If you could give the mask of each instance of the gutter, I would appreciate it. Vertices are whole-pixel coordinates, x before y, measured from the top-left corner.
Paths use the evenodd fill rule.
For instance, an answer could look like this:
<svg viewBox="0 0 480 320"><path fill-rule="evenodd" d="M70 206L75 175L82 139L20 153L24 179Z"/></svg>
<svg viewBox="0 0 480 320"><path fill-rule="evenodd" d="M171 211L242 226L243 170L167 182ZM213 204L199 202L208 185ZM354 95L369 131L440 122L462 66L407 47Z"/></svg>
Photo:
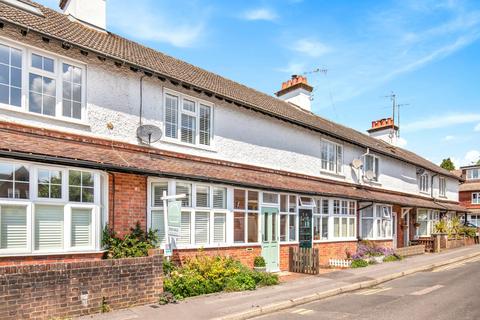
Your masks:
<svg viewBox="0 0 480 320"><path fill-rule="evenodd" d="M239 101L244 108L250 109L267 115L299 126L325 135L340 140L345 141L351 144L364 148L372 148L376 153L408 163L412 165L419 166L416 163L380 150L362 144L354 140L329 132L324 131L317 127L312 126L306 123L284 116L279 115L252 105L241 100L200 88L193 84L184 81L169 75L164 75L157 71L153 70L138 63L133 62L90 48L84 46L79 44L70 42L57 36L51 35L36 29L33 29L23 24L3 18L1 20L2 20L14 25L27 29L27 33L32 30L48 38L52 38L62 43L66 43L74 45L82 50L92 52L102 57L107 57L115 61L120 61L124 66L126 64L141 68L150 73L158 75L164 78L168 78L172 81L192 87L197 88L202 91L223 99L224 100ZM452 178L462 181L456 175L441 173ZM427 170L434 171L433 169L423 168ZM355 130L350 128L348 129Z"/></svg>

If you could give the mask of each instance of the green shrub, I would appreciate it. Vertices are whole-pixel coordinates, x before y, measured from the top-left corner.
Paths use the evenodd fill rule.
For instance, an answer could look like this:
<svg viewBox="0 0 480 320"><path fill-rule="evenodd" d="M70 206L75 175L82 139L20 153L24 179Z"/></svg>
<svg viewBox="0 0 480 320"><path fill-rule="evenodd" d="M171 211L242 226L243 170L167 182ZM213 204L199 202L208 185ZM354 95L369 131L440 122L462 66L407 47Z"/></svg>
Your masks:
<svg viewBox="0 0 480 320"><path fill-rule="evenodd" d="M266 263L264 258L261 256L256 256L254 259L254 267L266 267Z"/></svg>
<svg viewBox="0 0 480 320"><path fill-rule="evenodd" d="M205 294L223 291L232 291L253 290L258 286L274 285L278 283L278 276L273 274L253 271L232 258L218 256L212 257L202 255L188 260L180 267L175 267L171 265L172 268L169 274L164 278L164 291L172 293L174 297L178 299Z"/></svg>
<svg viewBox="0 0 480 320"><path fill-rule="evenodd" d="M385 262L390 262L402 260L401 259L399 256L395 255L390 255L386 257L382 260Z"/></svg>
<svg viewBox="0 0 480 320"><path fill-rule="evenodd" d="M358 268L367 267L369 265L368 261L361 259L354 259L351 264L351 268Z"/></svg>
<svg viewBox="0 0 480 320"><path fill-rule="evenodd" d="M155 231L151 230L147 233L143 230L137 221L135 228L132 228L130 233L125 235L123 239L117 236L115 232L107 226L104 228L102 239L102 244L106 249L107 251L104 257L108 259L114 259L130 257L142 257L148 255L148 250L154 248L157 241L157 236Z"/></svg>
<svg viewBox="0 0 480 320"><path fill-rule="evenodd" d="M470 238L472 238L476 237L477 229L478 228L472 227L462 226L464 227L460 227L460 231L459 229L460 234Z"/></svg>

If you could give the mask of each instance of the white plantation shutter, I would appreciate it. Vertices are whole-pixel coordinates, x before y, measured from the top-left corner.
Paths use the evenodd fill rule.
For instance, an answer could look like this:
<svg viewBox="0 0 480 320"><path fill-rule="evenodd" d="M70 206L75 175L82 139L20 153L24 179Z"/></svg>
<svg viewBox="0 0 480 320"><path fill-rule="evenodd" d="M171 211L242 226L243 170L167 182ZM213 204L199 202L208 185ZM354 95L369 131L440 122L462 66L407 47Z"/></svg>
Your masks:
<svg viewBox="0 0 480 320"><path fill-rule="evenodd" d="M198 244L203 244L208 243L209 237L209 227L210 213L208 212L196 212L195 217L195 243Z"/></svg>
<svg viewBox="0 0 480 320"><path fill-rule="evenodd" d="M199 123L200 129L199 127L200 144L205 145L210 145L210 130L211 132L210 123L210 115L211 111L209 106L201 105L200 106L200 114Z"/></svg>
<svg viewBox="0 0 480 320"><path fill-rule="evenodd" d="M190 241L191 225L190 212L182 212L181 215L180 236L178 239L177 243L182 244L190 244L191 240Z"/></svg>
<svg viewBox="0 0 480 320"><path fill-rule="evenodd" d="M157 230L158 239L159 243L164 243L165 241L165 232L164 215L164 211L162 210L152 210L151 217L152 220L151 225L151 229L153 230Z"/></svg>
<svg viewBox="0 0 480 320"><path fill-rule="evenodd" d="M226 188L213 188L213 208L220 209L225 209L226 207Z"/></svg>
<svg viewBox="0 0 480 320"><path fill-rule="evenodd" d="M63 248L64 218L64 206L35 205L35 249L39 250Z"/></svg>
<svg viewBox="0 0 480 320"><path fill-rule="evenodd" d="M226 214L224 213L214 213L214 229L213 242L216 243L222 243L226 242Z"/></svg>
<svg viewBox="0 0 480 320"><path fill-rule="evenodd" d="M161 199L163 196L163 191L166 191L168 196L168 182L162 182L158 183L154 183L153 185L152 192L152 206L157 207L163 207L163 200Z"/></svg>
<svg viewBox="0 0 480 320"><path fill-rule="evenodd" d="M192 187L191 184L183 183L177 183L176 186L176 195L185 194L186 194L186 198L183 198L181 199L182 207L190 207L191 205L191 191Z"/></svg>
<svg viewBox="0 0 480 320"><path fill-rule="evenodd" d="M26 207L8 206L0 206L0 249L25 249L27 245L27 230L26 221L27 223Z"/></svg>
<svg viewBox="0 0 480 320"><path fill-rule="evenodd" d="M177 138L177 134L178 102L178 97L166 94L165 105L165 136L172 138Z"/></svg>
<svg viewBox="0 0 480 320"><path fill-rule="evenodd" d="M78 209L74 208L76 209L72 209L71 218L71 247L85 247L92 246L92 209Z"/></svg>
<svg viewBox="0 0 480 320"><path fill-rule="evenodd" d="M196 117L185 114L181 114L181 141L184 142L193 144L195 143L196 121Z"/></svg>
<svg viewBox="0 0 480 320"><path fill-rule="evenodd" d="M203 186L197 185L196 188L196 206L199 207L210 207L210 203L209 205L210 200L209 191L209 187L207 186Z"/></svg>

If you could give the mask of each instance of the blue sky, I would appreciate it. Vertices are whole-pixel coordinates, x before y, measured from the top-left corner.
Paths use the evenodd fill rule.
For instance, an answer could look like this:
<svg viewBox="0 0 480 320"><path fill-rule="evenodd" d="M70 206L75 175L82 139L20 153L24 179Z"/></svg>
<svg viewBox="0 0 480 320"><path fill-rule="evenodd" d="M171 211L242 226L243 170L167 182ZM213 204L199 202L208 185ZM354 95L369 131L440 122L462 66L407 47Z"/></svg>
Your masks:
<svg viewBox="0 0 480 320"><path fill-rule="evenodd" d="M313 108L317 114L361 131L368 129L371 121L391 115L391 102L385 96L394 91L398 97L398 104L409 104L401 108L401 136L407 148L437 163L446 157L451 157L457 165L465 165L480 158L480 1L414 1L316 1L312 0L212 1L107 0L107 22L109 30L173 56L267 93L273 94L290 75L320 68L328 69L327 74L317 73L308 75L309 82L315 86ZM57 9L57 0L41 0L40 3Z"/></svg>

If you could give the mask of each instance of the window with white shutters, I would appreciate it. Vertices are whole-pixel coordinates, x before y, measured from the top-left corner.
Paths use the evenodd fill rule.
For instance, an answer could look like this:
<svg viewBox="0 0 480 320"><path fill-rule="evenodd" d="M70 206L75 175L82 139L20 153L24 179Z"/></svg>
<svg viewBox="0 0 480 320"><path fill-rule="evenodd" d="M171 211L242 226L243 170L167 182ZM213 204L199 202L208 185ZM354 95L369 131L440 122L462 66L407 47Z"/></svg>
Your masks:
<svg viewBox="0 0 480 320"><path fill-rule="evenodd" d="M189 212L181 212L180 234L180 235L177 241L178 244L182 244L186 245L191 243L191 213Z"/></svg>
<svg viewBox="0 0 480 320"><path fill-rule="evenodd" d="M64 242L64 206L35 205L35 231L34 229L35 237L35 250L62 249Z"/></svg>
<svg viewBox="0 0 480 320"><path fill-rule="evenodd" d="M206 208L210 207L210 194L209 190L210 190L209 186L196 185L196 205L197 207Z"/></svg>
<svg viewBox="0 0 480 320"><path fill-rule="evenodd" d="M212 115L213 107L206 102L202 102L201 100L168 90L168 93L165 94L164 107L165 137L171 139L176 140L182 143L186 144L206 146L210 146L212 141Z"/></svg>
<svg viewBox="0 0 480 320"><path fill-rule="evenodd" d="M166 94L165 103L165 135L170 138L177 138L178 134L178 97L170 95L171 94Z"/></svg>
<svg viewBox="0 0 480 320"><path fill-rule="evenodd" d="M156 231L158 238L159 243L164 243L165 241L165 225L164 214L164 210L152 210L151 213L151 229L155 231Z"/></svg>
<svg viewBox="0 0 480 320"><path fill-rule="evenodd" d="M176 186L176 195L186 194L185 195L187 196L183 198L181 198L181 200L182 207L190 207L191 205L192 189L192 185L188 183L177 183Z"/></svg>
<svg viewBox="0 0 480 320"><path fill-rule="evenodd" d="M226 209L226 188L222 188L214 187L213 190L213 208L218 209Z"/></svg>
<svg viewBox="0 0 480 320"><path fill-rule="evenodd" d="M73 208L71 214L71 247L88 247L92 246L92 209L85 209Z"/></svg>
<svg viewBox="0 0 480 320"><path fill-rule="evenodd" d="M27 247L27 214L25 206L16 206L2 205L0 208L0 249L14 249L25 250Z"/></svg>
<svg viewBox="0 0 480 320"><path fill-rule="evenodd" d="M166 182L157 182L152 184L152 197L151 199L152 203L152 207L163 207L163 201L162 199L163 195L164 190L168 196L168 183Z"/></svg>
<svg viewBox="0 0 480 320"><path fill-rule="evenodd" d="M226 214L224 213L214 213L214 235L213 242L216 243L222 243L226 242Z"/></svg>
<svg viewBox="0 0 480 320"><path fill-rule="evenodd" d="M207 244L209 241L209 229L210 213L208 212L201 212L197 211L195 214L195 243L198 244Z"/></svg>

